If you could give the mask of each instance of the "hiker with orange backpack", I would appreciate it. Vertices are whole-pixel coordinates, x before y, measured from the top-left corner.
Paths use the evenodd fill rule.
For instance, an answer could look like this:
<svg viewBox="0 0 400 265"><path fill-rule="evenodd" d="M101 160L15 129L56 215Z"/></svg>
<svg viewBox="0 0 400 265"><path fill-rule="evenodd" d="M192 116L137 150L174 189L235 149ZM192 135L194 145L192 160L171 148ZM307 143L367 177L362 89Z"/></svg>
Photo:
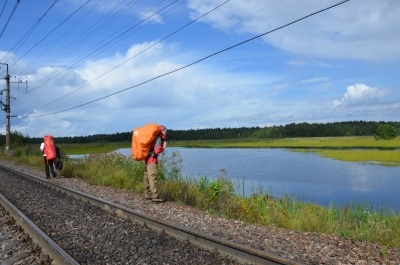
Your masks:
<svg viewBox="0 0 400 265"><path fill-rule="evenodd" d="M46 135L45 137L44 135L44 141L41 143L40 147L40 151L42 152L44 160L45 166L45 170L46 178L49 179L50 177L50 170L54 178L55 176L56 178L56 170L55 161L57 157L56 150L53 137L50 135Z"/></svg>
<svg viewBox="0 0 400 265"><path fill-rule="evenodd" d="M164 199L160 197L157 186L158 165L158 155L162 153L166 148L167 144L166 140L167 130L166 126L160 125L160 130L158 134L155 138L151 146L148 154L144 161L145 161L144 182L145 195L146 199L152 200L154 203L164 202Z"/></svg>

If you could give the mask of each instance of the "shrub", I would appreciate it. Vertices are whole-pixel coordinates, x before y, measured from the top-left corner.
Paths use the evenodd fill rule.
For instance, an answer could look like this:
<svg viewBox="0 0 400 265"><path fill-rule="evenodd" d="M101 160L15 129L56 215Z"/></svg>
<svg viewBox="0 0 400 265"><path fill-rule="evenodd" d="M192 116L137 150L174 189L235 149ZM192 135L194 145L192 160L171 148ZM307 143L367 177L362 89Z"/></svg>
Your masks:
<svg viewBox="0 0 400 265"><path fill-rule="evenodd" d="M376 134L375 135L375 139L378 140L388 140L393 139L397 137L397 133L396 129L392 126L387 124L380 124L377 128Z"/></svg>

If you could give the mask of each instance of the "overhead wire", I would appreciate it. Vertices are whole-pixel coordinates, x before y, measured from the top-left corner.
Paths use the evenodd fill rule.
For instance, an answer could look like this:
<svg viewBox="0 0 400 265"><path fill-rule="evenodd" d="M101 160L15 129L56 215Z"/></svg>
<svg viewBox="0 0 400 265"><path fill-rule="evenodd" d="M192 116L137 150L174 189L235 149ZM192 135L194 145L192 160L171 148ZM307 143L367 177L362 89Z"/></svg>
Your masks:
<svg viewBox="0 0 400 265"><path fill-rule="evenodd" d="M231 0L228 0L210 10L197 18L193 20L181 27L164 37L158 41L147 47L121 63L110 69L96 78L88 82L67 94L45 105L38 108L38 109L46 107L59 101L72 94L91 83L110 73L115 70L119 67L131 60L160 43L192 24L205 16L219 8Z"/></svg>
<svg viewBox="0 0 400 265"><path fill-rule="evenodd" d="M73 93L91 83L103 77L110 72L114 70L118 67L132 59L138 55L142 53L141 51L139 54L137 54L129 59L120 64L107 72L102 74L98 77L86 83L80 87L73 91L63 96L62 97L40 107L38 109L43 108L55 103ZM271 6L275 5L280 2L284 1L285 0L280 0L273 3L271 4L266 7L262 8L264 9ZM151 46L150 48L172 35L177 32L175 32L164 38L160 41ZM57 76L62 74L66 71L62 72L58 72ZM29 92L33 92L32 91L37 88L36 86L35 88L30 90ZM204 16L205 15L201 16L197 19L197 20L200 18ZM224 4L229 1L227 1L222 4ZM185 26L181 28L183 28L187 26L189 25L187 25ZM148 50L149 48L147 48L144 50ZM169 11L170 10L166 11L165 12L165 13ZM221 6L220 4L217 8L220 6ZM127 36L123 37L126 38ZM182 29L177 30L178 31ZM261 10L257 11L258 12Z"/></svg>
<svg viewBox="0 0 400 265"><path fill-rule="evenodd" d="M92 51L87 55L83 55L83 54L79 56L78 57L79 60L65 68L64 69L63 71L59 72L51 77L49 79L47 76L46 80L34 87L30 89L28 93L30 93L42 86L53 79L61 75L71 69L85 59L90 58L91 55L103 48L107 46L106 45L118 38L120 36L118 36L109 41L105 44L99 44L102 45L94 50L96 51ZM162 0L161 3L165 1L166 0ZM173 2L178 1L176 0ZM133 27L134 28L136 25ZM79 58L80 56L80 60Z"/></svg>
<svg viewBox="0 0 400 265"><path fill-rule="evenodd" d="M81 18L65 32L62 36L55 40L52 44L48 46L49 47L38 56L37 55L37 59L33 60L31 64L27 66L26 65L26 69L30 67L31 66L45 54L49 52L49 50L53 48L57 43L67 36L68 32L70 32L78 23L94 9L98 4L97 2L91 9L84 14L83 14ZM51 64L51 62L48 63Z"/></svg>
<svg viewBox="0 0 400 265"><path fill-rule="evenodd" d="M30 35L34 30L40 23L42 20L54 6L59 0L55 0L51 5L45 12L34 24L20 39L3 57L0 61L4 61L5 59L7 63L10 58L12 57L8 58L7 61L6 58L10 53L16 53L18 50L28 38ZM15 47L18 46L17 48ZM16 48L15 50L13 49Z"/></svg>
<svg viewBox="0 0 400 265"><path fill-rule="evenodd" d="M182 0L178 0L172 2L164 8L154 13L148 17L148 18L141 21L137 24L132 27L129 27L128 30L123 30L128 27L130 23L124 26L118 31L113 34L109 39L104 47L102 47L90 55L92 57L99 54L100 51L104 50L105 47L111 47L122 40L141 29L156 19L159 14L163 14L162 12L168 12L176 7L172 5L180 1L184 2ZM159 3L145 11L145 13L149 12L155 8L156 7L162 4L165 0L163 0L159 2ZM122 31L122 34L118 33ZM117 37L112 37L115 36Z"/></svg>
<svg viewBox="0 0 400 265"><path fill-rule="evenodd" d="M60 23L48 33L34 45L27 51L14 62L13 65L15 64L24 57L36 47L53 33L67 21L81 9L91 1L92 0L87 0L87 1L71 14Z"/></svg>
<svg viewBox="0 0 400 265"><path fill-rule="evenodd" d="M126 11L127 7L129 7L141 1L142 0L138 0L132 1L124 7L119 11L114 14L113 11L128 0L125 0L116 6L108 12L106 16L102 16L100 20L99 20L83 33L79 37L75 38L72 42L63 49L62 53L57 53L57 55L52 58L47 64L51 64L56 62L61 59L62 54L65 56L69 54L73 48L80 44L82 44L84 40L80 40L86 37L97 33L98 29L102 26L104 27L104 24L110 20L107 18L108 14L113 14L113 16L117 16L122 13ZM100 3L98 2L88 11L78 20L80 21ZM29 93L33 90L37 88L36 86L25 93L18 96L17 99L22 97ZM96 30L91 30L97 25L104 19L108 19L100 25ZM58 38L56 42L60 41L63 38L68 34L63 34L62 37ZM71 27L70 27L68 31L72 30L72 28L76 26L78 22L77 22ZM39 56L35 61L43 57ZM56 43L53 43L52 48ZM47 53L49 49L46 49ZM34 62L30 64L31 66ZM40 72L37 74L40 75Z"/></svg>
<svg viewBox="0 0 400 265"><path fill-rule="evenodd" d="M153 81L184 69L206 60L217 55L237 47L266 35L284 28L301 21L310 17L326 11L333 8L343 4L351 0L345 0L332 5L309 14L300 18L268 31L245 40L236 44L215 52L183 66L159 75L137 84L98 98L66 109L50 113L30 116L31 118L38 117L53 115L65 112L85 106L104 99L115 95L131 89L135 88Z"/></svg>
<svg viewBox="0 0 400 265"><path fill-rule="evenodd" d="M266 6L256 11L250 13L243 17L245 17L255 14L275 5L286 0L277 0L277 1ZM160 56L161 55L166 53L172 49L174 48L169 48L168 49L164 49L162 53L156 55L141 62L143 63ZM185 42L185 44L189 43L201 37L204 37L204 35L209 33L212 31L210 30L206 33L201 35L192 36L192 37L188 39L190 40ZM136 54L128 59L126 60L128 61L134 58L138 55L142 53L141 51L140 53ZM114 69L111 69L111 70L99 76L99 77L103 77L104 76ZM195 19L197 20L200 18L204 17L205 14L210 13L208 12ZM88 83L92 83L92 82L97 80L100 78L95 78L95 79L88 82ZM231 22L225 24L225 26L232 24L232 20ZM179 45L173 47L175 48L180 46L183 44ZM152 47L159 43L158 41L156 44L151 46ZM123 70L126 71L130 69L128 69ZM83 85L84 87L87 83ZM145 48L146 50L149 48ZM228 2L227 0L225 3ZM192 22L188 23L191 24L191 23ZM69 92L68 95L70 94Z"/></svg>
<svg viewBox="0 0 400 265"><path fill-rule="evenodd" d="M69 66L63 71L57 73L48 79L47 79L35 87L30 89L30 90L25 93L21 95L16 99L18 99L25 96L43 85L52 79L61 75L74 66L78 64L82 59L78 60L80 61L74 63L74 64ZM142 0L137 0L130 3L129 3L123 7L121 7L113 17L118 16L118 14L123 14L123 13L128 11L129 7L130 8ZM100 30L104 25L107 21L110 21L111 17L110 19L106 19L108 20L97 27L97 30ZM166 0L162 0L157 4L153 7L148 10L150 10L157 6L163 2L167 1ZM93 50L90 54L85 57L86 58L90 58L89 56L94 54ZM102 46L100 42L101 47L96 50L99 50L104 47L108 44L103 45ZM119 36L115 37L110 41L115 41ZM103 20L99 20L99 21L94 24L96 25ZM89 31L85 31L90 33L92 33ZM107 12L110 13L112 12Z"/></svg>
<svg viewBox="0 0 400 265"><path fill-rule="evenodd" d="M3 13L8 1L6 0L3 6L2 10L0 14L0 18L1 17Z"/></svg>
<svg viewBox="0 0 400 265"><path fill-rule="evenodd" d="M139 25L148 20L152 17L156 15L163 10L167 8L179 0L174 0L169 4L163 7L159 10L133 26L104 44L99 47L91 52L87 55L81 58L77 61L68 67L67 67L62 71L54 76L49 78L45 81L39 85L31 89L29 93L30 93L37 88L57 77L61 75L63 73L67 71L72 68L98 51L106 46L111 43L118 38L122 36Z"/></svg>
<svg viewBox="0 0 400 265"><path fill-rule="evenodd" d="M66 46L60 54L53 59L50 63L56 63L70 54L73 50L81 45L97 34L100 33L103 28L109 24L119 16L126 12L134 5L142 0L137 0L129 3L124 6L121 5L126 1L121 2L121 3L110 10L95 23L91 26L84 32L72 42ZM121 8L118 11L117 8Z"/></svg>
<svg viewBox="0 0 400 265"><path fill-rule="evenodd" d="M20 2L20 0L17 0L17 1L12 11L11 12L10 16L9 16L7 21L4 26L3 29L0 34L0 38L1 38L5 31L8 26L8 25L12 18Z"/></svg>

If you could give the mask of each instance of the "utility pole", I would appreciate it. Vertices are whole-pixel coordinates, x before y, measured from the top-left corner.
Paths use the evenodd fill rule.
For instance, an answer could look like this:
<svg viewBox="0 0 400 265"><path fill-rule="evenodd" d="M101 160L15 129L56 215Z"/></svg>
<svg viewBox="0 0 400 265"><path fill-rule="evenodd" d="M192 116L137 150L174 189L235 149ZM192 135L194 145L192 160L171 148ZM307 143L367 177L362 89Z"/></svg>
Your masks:
<svg viewBox="0 0 400 265"><path fill-rule="evenodd" d="M0 63L2 65L6 65L6 90L6 104L4 105L4 109L6 113L6 140L5 153L7 154L9 152L11 144L10 125L10 119L11 115L10 106L10 77L8 68L8 64L4 63Z"/></svg>
<svg viewBox="0 0 400 265"><path fill-rule="evenodd" d="M8 72L8 63L7 66L6 85L6 145L5 149L6 153L8 153L10 149L11 144L11 140L10 123L11 110L10 105L10 76Z"/></svg>
<svg viewBox="0 0 400 265"><path fill-rule="evenodd" d="M5 76L6 84L6 90L5 88L6 94L6 101L5 105L0 99L1 109L6 112L6 133L5 154L9 154L9 153L11 146L11 139L10 122L10 118L13 117L17 117L11 115L11 106L10 101L11 97L10 92L10 83L19 83L17 84L23 83L22 80L18 82L10 82L10 78L8 64L6 63L0 63L0 65L6 65L6 78ZM1 96L4 90L0 90L0 94ZM26 87L28 86L28 82L26 80Z"/></svg>

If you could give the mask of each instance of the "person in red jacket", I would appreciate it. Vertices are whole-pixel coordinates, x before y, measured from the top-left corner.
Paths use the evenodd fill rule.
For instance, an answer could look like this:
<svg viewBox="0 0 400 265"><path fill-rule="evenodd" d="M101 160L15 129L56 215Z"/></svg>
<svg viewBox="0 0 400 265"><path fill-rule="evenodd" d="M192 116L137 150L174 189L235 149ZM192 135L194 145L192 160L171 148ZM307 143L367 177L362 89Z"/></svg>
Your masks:
<svg viewBox="0 0 400 265"><path fill-rule="evenodd" d="M160 197L157 185L158 165L157 167L158 159L158 155L162 153L165 149L167 145L166 138L167 132L167 128L161 124L160 129L160 133L156 137L151 147L148 155L145 160L144 182L145 194L146 199L152 200L154 202L164 202L164 199Z"/></svg>
<svg viewBox="0 0 400 265"><path fill-rule="evenodd" d="M49 179L50 177L50 170L54 178L56 177L56 172L55 159L47 160L46 154L45 151L45 144L43 141L40 146L40 151L42 152L44 160L45 169L46 179Z"/></svg>

